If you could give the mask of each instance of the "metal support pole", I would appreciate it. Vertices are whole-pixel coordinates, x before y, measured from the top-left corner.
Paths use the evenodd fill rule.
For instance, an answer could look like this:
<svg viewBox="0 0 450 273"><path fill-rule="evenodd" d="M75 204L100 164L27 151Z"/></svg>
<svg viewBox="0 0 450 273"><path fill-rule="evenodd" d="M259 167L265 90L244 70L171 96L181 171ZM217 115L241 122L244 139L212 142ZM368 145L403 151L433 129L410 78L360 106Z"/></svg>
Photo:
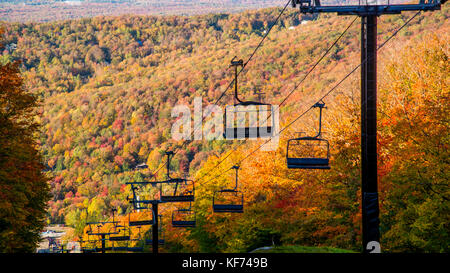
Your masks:
<svg viewBox="0 0 450 273"><path fill-rule="evenodd" d="M166 152L167 156L167 178L168 180L171 179L170 176L170 157L172 153L170 152Z"/></svg>
<svg viewBox="0 0 450 273"><path fill-rule="evenodd" d="M368 253L380 252L379 211L377 181L377 110L376 106L377 100L377 15L366 15L361 17L361 59L362 63L361 70L361 139L362 197L362 230L363 252Z"/></svg>
<svg viewBox="0 0 450 273"><path fill-rule="evenodd" d="M153 202L152 204L152 208L154 217L154 221L152 229L152 245L153 253L156 254L158 253L158 212L158 204L157 202Z"/></svg>
<svg viewBox="0 0 450 273"><path fill-rule="evenodd" d="M441 6L448 1L446 0L426 1L420 0L418 4L391 4L390 0L387 4L369 5L361 1L357 4L343 5L329 5L323 6L317 4L313 5L309 4L311 1L304 1L296 0L291 2L294 8L298 3L303 14L332 13L336 13L339 15L357 15L361 17L361 104L361 145L362 213L362 222L363 252L367 252L374 253L381 252L380 243L378 191L377 186L377 139L376 108L377 96L376 92L377 70L377 16L385 14L400 14L404 11L430 11L441 10Z"/></svg>
<svg viewBox="0 0 450 273"><path fill-rule="evenodd" d="M106 245L105 247L105 236L103 233L101 236L102 244L102 246L101 253L105 254L103 253L107 252L105 250Z"/></svg>
<svg viewBox="0 0 450 273"><path fill-rule="evenodd" d="M238 98L238 72L237 68L238 70L238 65L234 65L235 67L235 98Z"/></svg>

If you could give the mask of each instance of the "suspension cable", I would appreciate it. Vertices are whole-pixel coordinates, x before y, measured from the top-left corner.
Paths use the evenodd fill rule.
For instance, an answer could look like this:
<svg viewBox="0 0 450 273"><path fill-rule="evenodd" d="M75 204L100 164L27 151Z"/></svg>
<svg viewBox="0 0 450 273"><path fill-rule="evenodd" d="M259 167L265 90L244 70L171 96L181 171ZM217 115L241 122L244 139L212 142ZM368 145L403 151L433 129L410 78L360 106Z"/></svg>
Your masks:
<svg viewBox="0 0 450 273"><path fill-rule="evenodd" d="M352 74L362 65L367 62L368 58L365 58L362 62L353 69L342 79L334 86L319 99L316 103L321 101L329 95L335 90ZM419 11L409 19L389 37L379 46L377 47L377 51L386 45L393 37L397 35L400 30L401 30L407 25L416 17L422 12ZM287 125L278 133L278 136L285 130L288 128L312 109L315 103L306 110ZM233 164L239 166L241 163L253 154L260 149L272 139L269 139L254 150L248 154L242 159L240 160L238 164ZM231 169L231 168L207 181L208 182L221 176L226 172ZM215 167L208 172L209 174ZM230 153L227 157L231 154Z"/></svg>
<svg viewBox="0 0 450 273"><path fill-rule="evenodd" d="M327 49L304 76L299 83L297 83L294 87L282 101L279 105L281 105L287 101L287 100L305 80L325 57L331 50L340 40L350 28L354 23L356 21L357 17L355 17L342 33L339 36ZM227 158L232 154L230 153L224 157L221 161L208 172L204 175L199 178L200 179L207 175L215 168L223 162ZM243 140L240 144L232 150L234 151L245 143L246 143L247 139ZM272 113L271 112L266 121L271 117Z"/></svg>
<svg viewBox="0 0 450 273"><path fill-rule="evenodd" d="M285 11L290 3L291 0L288 0L287 2L267 31L252 53L249 57L247 61L243 64L243 66L239 71L237 75L238 77L240 74L251 60L254 56L257 51L262 45L264 41L269 34L273 28L278 22L282 15ZM219 97L213 104L217 104L223 97L228 90L233 84L235 80L233 79L228 85L224 91L223 91ZM190 142L189 140L185 140L182 145L175 150L173 156L188 143ZM200 129L202 128L202 124L205 119L209 114L210 113L203 115L202 119L200 123ZM153 171L153 176L154 176L163 168L165 164L162 164L154 173ZM193 139L197 128L199 127L193 129L193 131L191 135L191 139Z"/></svg>

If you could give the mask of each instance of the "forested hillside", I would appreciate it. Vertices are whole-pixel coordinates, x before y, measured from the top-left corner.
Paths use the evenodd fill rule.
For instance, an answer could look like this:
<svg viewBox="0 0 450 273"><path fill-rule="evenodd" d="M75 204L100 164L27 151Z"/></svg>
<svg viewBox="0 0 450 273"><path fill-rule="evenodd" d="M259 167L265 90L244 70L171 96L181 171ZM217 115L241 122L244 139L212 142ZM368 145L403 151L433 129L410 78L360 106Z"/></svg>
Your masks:
<svg viewBox="0 0 450 273"><path fill-rule="evenodd" d="M71 224L81 234L88 212L90 220L108 219L112 207L122 216L131 208L126 198L130 193L125 183L147 178L165 162L164 152L182 145L171 140L172 108L178 103L192 106L194 97L201 96L205 105L216 101L232 79L232 70L227 66L234 55L247 60L278 13L278 9L263 9L235 14L219 14L188 17L172 16L134 16L104 17L35 24L5 23L5 48L0 62L21 60L26 87L42 99L40 144L48 174L53 177L51 182L52 198L49 204L49 222ZM236 216L220 216L211 212L211 193L222 185L232 183L232 172L216 179L211 179L242 159L256 144L251 142L233 153L218 168L197 182L195 207L199 223L196 229L185 231L174 230L165 220L167 251L247 251L259 246L275 243L331 246L359 250L360 227L359 120L359 73L354 73L342 86L326 99L327 108L324 112L324 130L332 148L332 169L326 172L312 171L288 171L285 165L285 141L299 131L315 132L317 113L308 114L283 134L277 152L258 152L242 163L239 179L245 195L246 213ZM379 53L379 154L379 167L383 242L389 251L448 251L449 194L448 177L448 9L445 5L442 11L419 15ZM295 9L288 9L240 77L240 90L248 99L257 99L255 92L263 91L266 102L278 105L354 18L323 15L317 18L301 15ZM356 21L338 44L281 108L281 127L291 121L359 64L359 21ZM175 156L172 166L177 175L198 178L209 172L236 144L230 141L194 141ZM379 17L380 44L413 14ZM218 104L222 106L233 101L230 89ZM168 219L174 207L162 207L163 218ZM139 163L147 163L150 171L133 170ZM164 169L156 175L163 178Z"/></svg>

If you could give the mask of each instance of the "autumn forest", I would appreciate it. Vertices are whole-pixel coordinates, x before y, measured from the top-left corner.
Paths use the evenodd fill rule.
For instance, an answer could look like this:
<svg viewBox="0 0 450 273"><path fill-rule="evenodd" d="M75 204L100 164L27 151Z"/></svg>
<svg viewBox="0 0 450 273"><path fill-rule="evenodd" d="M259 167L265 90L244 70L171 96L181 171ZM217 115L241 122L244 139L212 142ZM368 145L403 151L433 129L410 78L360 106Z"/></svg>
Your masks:
<svg viewBox="0 0 450 273"><path fill-rule="evenodd" d="M110 221L115 209L115 219L124 222L148 218L149 214L134 211L129 199L133 191L127 182L161 180L166 178L166 151L178 150L171 161L170 168L172 177L187 177L195 182L195 199L191 208L196 213L196 227L180 229L171 225L172 213L187 204L170 203L161 205L159 211L165 244L160 247L160 252L248 252L263 246L291 246L322 247L351 252L361 252L360 71L356 70L324 99L322 130L330 145L330 170L293 170L286 167L286 140L297 137L299 132L315 134L318 124L318 112L312 110L300 118L295 119L332 88L360 63L360 18L330 14L300 14L297 9L288 8L276 23L264 42L239 76L239 89L243 98L280 105L280 128L292 123L281 135L278 148L273 151L258 150L250 155L264 141L194 140L187 142L174 140L171 134L173 108L181 103L194 109L194 98L201 97L204 107L214 103L222 107L233 103L233 90L228 88L233 79L233 70L228 66L234 56L247 60L276 19L281 8L264 8L231 13L213 13L194 15L134 15L100 16L44 22L2 22L0 66L1 140L0 157L0 242L16 234L7 227L34 221L37 227L60 224L72 228L69 236L72 241L88 241L87 222ZM443 5L441 11L422 13L416 17L378 52L378 175L381 244L383 252L450 252L449 123L450 26L448 5ZM213 213L212 206L214 191L234 185L235 173L229 168L239 163L239 187L244 197L244 213ZM412 11L378 18L378 44L382 43L412 16ZM12 195L12 184L32 179L39 181L40 188L49 193ZM34 236L17 234L21 239L0 243L0 252L29 251L33 246L19 247L21 240L38 241ZM14 216L27 209L27 202L45 202L46 208L40 207L43 219L23 219ZM133 246L142 245L152 231L148 225L130 231ZM305 79L306 73L349 25L348 31ZM32 162L23 175L11 166L22 166L20 162ZM17 111L10 114L11 98L18 98ZM27 108L23 106L32 96L36 102ZM34 201L21 202L32 195ZM31 150L25 155L16 150ZM32 172L31 168L41 169L40 173ZM32 193L36 188L25 189Z"/></svg>

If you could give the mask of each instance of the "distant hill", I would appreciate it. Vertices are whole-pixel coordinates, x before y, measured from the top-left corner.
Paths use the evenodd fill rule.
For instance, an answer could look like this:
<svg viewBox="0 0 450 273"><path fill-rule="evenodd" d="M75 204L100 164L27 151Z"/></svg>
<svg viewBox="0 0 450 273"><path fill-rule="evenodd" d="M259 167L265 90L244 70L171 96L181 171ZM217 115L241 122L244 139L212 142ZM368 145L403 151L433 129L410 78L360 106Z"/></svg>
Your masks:
<svg viewBox="0 0 450 273"><path fill-rule="evenodd" d="M168 0L164 1L154 0L127 0L123 1L109 0L51 0L45 1L29 0L5 1L0 1L0 16L1 20L13 22L46 22L50 21L71 19L87 17L130 14L141 15L191 15L224 12L239 12L244 10L278 6L285 4L284 0L225 0L221 1L205 0Z"/></svg>

